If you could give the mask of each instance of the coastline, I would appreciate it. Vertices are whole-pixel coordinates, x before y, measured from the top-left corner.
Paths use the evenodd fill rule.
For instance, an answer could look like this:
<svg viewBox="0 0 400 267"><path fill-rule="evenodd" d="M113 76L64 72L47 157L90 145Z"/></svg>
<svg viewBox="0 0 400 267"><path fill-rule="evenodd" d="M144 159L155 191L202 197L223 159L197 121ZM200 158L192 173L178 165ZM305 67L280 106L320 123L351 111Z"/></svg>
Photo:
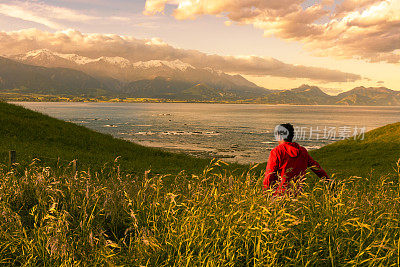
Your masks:
<svg viewBox="0 0 400 267"><path fill-rule="evenodd" d="M258 101L246 100L224 101L211 101L189 100L160 99L150 98L121 98L115 97L113 98L104 96L100 97L59 96L53 95L25 94L24 95L20 94L0 93L0 101L11 103L28 102L35 103L85 103L136 103L134 104L143 103L157 103L161 104L166 103L191 104L224 104L247 105L257 105L280 106L315 106L338 107L400 107L400 105L360 105L338 104L315 104L293 103L261 103Z"/></svg>

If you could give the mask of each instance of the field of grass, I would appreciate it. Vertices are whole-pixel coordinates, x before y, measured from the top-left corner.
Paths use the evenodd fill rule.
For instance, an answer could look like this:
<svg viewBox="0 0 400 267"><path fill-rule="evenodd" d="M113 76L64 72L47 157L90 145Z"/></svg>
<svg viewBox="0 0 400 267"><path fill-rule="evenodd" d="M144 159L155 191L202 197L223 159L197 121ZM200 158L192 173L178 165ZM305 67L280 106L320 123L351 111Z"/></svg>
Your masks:
<svg viewBox="0 0 400 267"><path fill-rule="evenodd" d="M304 193L295 198L286 197L273 198L271 193L262 190L263 167L255 166L251 169L227 165L220 161L209 161L143 147L107 136L70 123L66 123L16 106L0 103L0 147L4 152L13 149L18 151L18 163L11 168L0 163L0 265L56 265L184 266L370 266L400 266L400 179L398 159L400 124L394 124L369 132L364 141L342 141L313 152L313 156L328 170L338 173L335 190L331 191L313 175L308 174L303 182ZM81 163L78 172L73 173L68 163L77 157Z"/></svg>
<svg viewBox="0 0 400 267"><path fill-rule="evenodd" d="M118 162L114 162L108 169L96 175L84 171L74 174L68 169L56 169L39 167L34 162L30 167L18 166L11 170L4 167L0 172L0 264L21 265L65 265L189 266L281 266L285 265L316 266L398 266L400 262L400 189L398 181L382 176L373 178L349 177L338 181L335 192L329 191L326 185L307 176L304 193L296 198L283 197L272 199L270 192L263 192L261 188L262 177L258 172L250 171L241 176L232 175L222 162L214 162L199 175L131 175L118 168Z"/></svg>

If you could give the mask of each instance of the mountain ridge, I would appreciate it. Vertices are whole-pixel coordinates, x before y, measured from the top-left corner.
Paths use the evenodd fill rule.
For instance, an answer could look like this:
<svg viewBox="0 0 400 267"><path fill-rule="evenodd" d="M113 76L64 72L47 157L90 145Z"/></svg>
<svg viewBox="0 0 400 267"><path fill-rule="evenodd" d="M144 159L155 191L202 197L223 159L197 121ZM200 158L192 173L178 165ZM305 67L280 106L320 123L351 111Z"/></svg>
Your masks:
<svg viewBox="0 0 400 267"><path fill-rule="evenodd" d="M82 72L66 68L49 68L24 64L2 57L0 57L0 89L4 90L11 89L20 89L21 91L33 93L57 93L61 92L72 95L83 94L93 95L97 94L107 94L108 92L105 85L89 75Z"/></svg>
<svg viewBox="0 0 400 267"><path fill-rule="evenodd" d="M199 101L214 101L233 100L259 96L264 94L264 89L242 87L228 89L224 88L214 87L207 84L203 84L203 88L208 88L208 94L198 95L198 92L191 91L181 92L191 88L199 83L198 82L177 80L157 76L153 79L138 80L130 83L125 83L107 76L98 77L74 69L59 67L50 68L41 66L30 65L6 58L0 56L0 90L4 91L11 90L14 92L59 95L88 96L94 97L109 96L124 98L140 97L141 98L158 98L174 100Z"/></svg>
<svg viewBox="0 0 400 267"><path fill-rule="evenodd" d="M304 84L300 87L287 90L279 90L271 93L263 97L255 99L253 102L257 103L272 104L293 104L316 105L345 105L386 106L384 105L393 106L400 106L400 91L391 90L385 87L362 87L364 86L357 87L345 92L334 95L330 95L321 90L319 87Z"/></svg>
<svg viewBox="0 0 400 267"><path fill-rule="evenodd" d="M181 81L197 83L203 83L209 86L225 90L236 90L240 87L252 88L259 93L266 89L258 86L239 75L231 75L209 68L197 68L180 60L156 60L132 62L125 58L121 57L105 57L91 58L82 56L75 54L66 54L54 52L47 49L39 49L22 54L9 56L9 58L25 64L28 64L47 67L59 67L70 68L84 72L95 77L109 77L120 81L126 83L142 80L150 80L159 77Z"/></svg>
<svg viewBox="0 0 400 267"><path fill-rule="evenodd" d="M400 106L400 92L383 87L358 87L334 96L326 94L318 87L305 84L297 88L286 90L269 90L259 87L215 85L218 81L210 83L204 83L191 80L185 80L178 77L166 78L153 73L155 77L151 79L142 79L129 82L124 82L108 76L93 76L75 69L60 67L51 68L23 63L0 56L0 92L27 93L38 94L101 97L106 96L112 98L141 98L162 99L172 101L198 101L250 103L275 104L331 105L367 105ZM247 84L246 79L239 75L228 75L230 79L234 79L236 84ZM124 64L124 60L120 58L107 58L112 63ZM46 62L54 55L39 53L41 58L43 57ZM163 65L163 61L152 61L150 68L156 65ZM214 72L220 75L226 74L213 70L201 70L207 72ZM187 65L182 64L179 68L192 69ZM182 62L175 62L178 66ZM106 60L102 57L98 60ZM83 60L81 57L76 60Z"/></svg>

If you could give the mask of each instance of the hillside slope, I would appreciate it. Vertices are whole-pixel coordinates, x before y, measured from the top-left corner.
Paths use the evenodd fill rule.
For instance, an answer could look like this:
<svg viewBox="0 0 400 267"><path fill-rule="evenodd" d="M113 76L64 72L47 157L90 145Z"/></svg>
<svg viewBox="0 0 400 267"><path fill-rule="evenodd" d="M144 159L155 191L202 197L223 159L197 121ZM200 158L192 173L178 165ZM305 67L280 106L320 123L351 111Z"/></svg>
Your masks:
<svg viewBox="0 0 400 267"><path fill-rule="evenodd" d="M357 87L349 91L342 93L337 96L338 100L337 104L356 105L383 105L381 106L388 105L393 106L400 105L400 92L392 90L384 87L380 87L376 88L372 87L367 88L365 87Z"/></svg>
<svg viewBox="0 0 400 267"><path fill-rule="evenodd" d="M318 87L304 84L300 87L288 90L284 90L270 91L270 93L263 97L255 99L249 99L243 102L246 103L277 104L311 105L348 105L371 106L396 106L400 105L400 92L383 87L357 87L353 89L337 95L329 95L324 92Z"/></svg>
<svg viewBox="0 0 400 267"><path fill-rule="evenodd" d="M121 156L120 161L122 167L126 170L134 172L143 172L149 169L157 173L175 173L185 170L196 172L203 170L210 160L199 159L182 154L175 154L162 151L158 149L144 147L130 142L114 138L110 135L101 134L81 126L66 122L14 105L0 102L0 144L1 162L6 163L8 150L17 150L18 163L28 163L34 158L38 158L51 166L56 165L58 156L64 165L77 158L83 169L99 169L107 162L112 162L116 157Z"/></svg>
<svg viewBox="0 0 400 267"><path fill-rule="evenodd" d="M342 141L339 141L311 152L312 156L319 161L322 166L331 173L335 173L339 175L344 175L367 176L372 173L374 177L380 175L385 175L389 173L395 173L394 169L400 157L400 122L375 129L366 133L364 140L355 140L351 139Z"/></svg>
<svg viewBox="0 0 400 267"><path fill-rule="evenodd" d="M335 98L334 96L331 96L325 93L319 88L315 86L304 85L290 90L286 90L274 92L272 92L268 95L258 100L258 102L262 103L277 104L291 104L314 105L321 105L334 104Z"/></svg>

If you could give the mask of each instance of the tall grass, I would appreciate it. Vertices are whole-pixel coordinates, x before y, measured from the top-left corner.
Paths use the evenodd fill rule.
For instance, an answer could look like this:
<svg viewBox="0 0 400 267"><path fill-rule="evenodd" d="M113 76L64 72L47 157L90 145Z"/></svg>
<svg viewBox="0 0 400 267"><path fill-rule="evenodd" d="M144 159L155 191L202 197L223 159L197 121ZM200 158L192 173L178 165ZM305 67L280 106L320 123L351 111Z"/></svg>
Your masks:
<svg viewBox="0 0 400 267"><path fill-rule="evenodd" d="M47 168L34 162L29 166L16 166L11 170L3 166L0 172L0 264L25 265L110 265L151 266L204 266L333 265L400 265L400 191L398 178L390 176L374 177L351 177L337 181L335 192L330 191L325 183L315 180L313 176L306 176L303 194L295 198L286 197L272 198L270 192L263 192L261 185L262 174L253 169L242 175L233 175L222 161L213 161L201 175L188 175L183 172L177 175L153 175L147 171L142 177L123 172L117 162L107 163L99 173L83 172L72 174L70 168Z"/></svg>

